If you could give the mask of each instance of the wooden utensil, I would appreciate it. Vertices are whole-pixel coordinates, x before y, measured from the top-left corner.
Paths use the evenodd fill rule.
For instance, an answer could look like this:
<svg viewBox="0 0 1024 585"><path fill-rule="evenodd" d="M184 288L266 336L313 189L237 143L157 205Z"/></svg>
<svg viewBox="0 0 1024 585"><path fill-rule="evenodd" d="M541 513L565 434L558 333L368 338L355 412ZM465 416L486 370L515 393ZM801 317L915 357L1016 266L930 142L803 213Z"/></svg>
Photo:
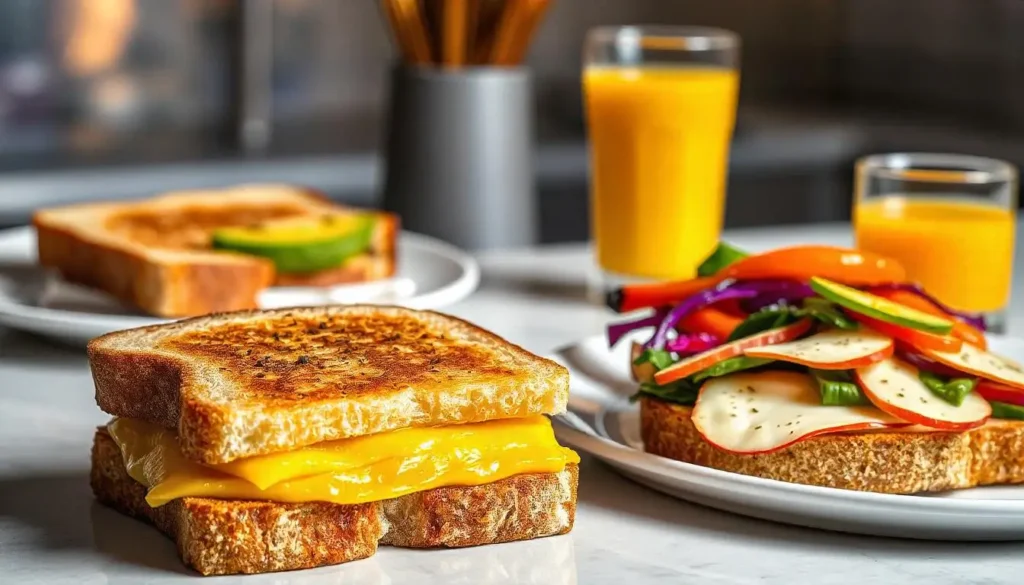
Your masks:
<svg viewBox="0 0 1024 585"><path fill-rule="evenodd" d="M500 20L503 15L507 0L478 0L478 16L473 38L473 42L470 50L471 62L479 65L488 63Z"/></svg>
<svg viewBox="0 0 1024 585"><path fill-rule="evenodd" d="M498 23L493 44L490 48L488 57L486 61L491 64L508 66L520 63L527 50L533 32L541 20L550 0L511 0L506 3Z"/></svg>
<svg viewBox="0 0 1024 585"><path fill-rule="evenodd" d="M418 0L382 0L384 10L393 30L395 41L400 53L405 61L412 64L427 64L432 62L432 52L426 23Z"/></svg>
<svg viewBox="0 0 1024 585"><path fill-rule="evenodd" d="M494 61L500 65L518 65L524 60L534 35L542 20L550 3L550 0L511 0L514 2L523 4L520 29L518 31L513 42L503 60Z"/></svg>
<svg viewBox="0 0 1024 585"><path fill-rule="evenodd" d="M468 49L470 33L474 28L475 8L478 4L478 0L444 0L441 9L441 29L440 33L441 45L441 64L447 67L456 67L464 65L468 60Z"/></svg>
<svg viewBox="0 0 1024 585"><path fill-rule="evenodd" d="M469 64L480 65L511 66L522 62L534 33L548 8L551 0L381 0L385 15L392 29L395 43L404 62L415 64L436 64L448 68L458 68Z"/></svg>

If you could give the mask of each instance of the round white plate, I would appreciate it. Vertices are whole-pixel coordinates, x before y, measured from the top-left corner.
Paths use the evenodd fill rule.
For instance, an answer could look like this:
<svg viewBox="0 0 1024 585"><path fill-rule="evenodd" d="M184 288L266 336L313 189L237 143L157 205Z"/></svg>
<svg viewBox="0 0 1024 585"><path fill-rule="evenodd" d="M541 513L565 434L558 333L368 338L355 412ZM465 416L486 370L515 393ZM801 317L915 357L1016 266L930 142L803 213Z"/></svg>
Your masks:
<svg viewBox="0 0 1024 585"><path fill-rule="evenodd" d="M571 385L568 415L557 417L556 433L560 441L578 450L591 453L635 481L672 496L735 513L773 521L823 529L882 536L950 540L1024 540L1024 486L995 486L924 495L891 495L800 485L736 474L672 460L644 452L639 430L638 409L627 400L637 387L628 374L628 338L610 350L603 336L595 336L559 350L552 358L570 370ZM1024 340L991 336L992 350L1020 361L1024 360Z"/></svg>
<svg viewBox="0 0 1024 585"><path fill-rule="evenodd" d="M30 226L0 231L0 324L52 338L75 345L84 345L89 339L113 331L159 323L167 320L145 315L124 306L105 294L64 282L51 272L37 266L35 232ZM398 244L398 263L396 277L386 281L321 288L307 287L271 288L261 294L260 303L264 308L352 303L394 304L420 309L438 308L458 302L474 292L479 283L480 273L478 263L468 254L440 240L402 231Z"/></svg>

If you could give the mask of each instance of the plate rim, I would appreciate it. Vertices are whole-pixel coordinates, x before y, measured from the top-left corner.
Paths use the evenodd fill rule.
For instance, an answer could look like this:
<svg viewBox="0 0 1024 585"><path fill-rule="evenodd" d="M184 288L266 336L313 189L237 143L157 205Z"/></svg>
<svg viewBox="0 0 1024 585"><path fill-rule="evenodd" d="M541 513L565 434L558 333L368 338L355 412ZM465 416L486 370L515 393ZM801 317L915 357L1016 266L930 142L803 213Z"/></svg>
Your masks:
<svg viewBox="0 0 1024 585"><path fill-rule="evenodd" d="M481 275L479 263L471 254L437 238L408 231L401 231L399 235L399 245L411 246L451 261L463 269L459 278L435 290L421 295L417 293L402 302L404 306L420 309L438 308L459 302L473 293L479 286ZM156 325L175 321L179 319L146 316L102 314L35 306L18 302L10 296L4 295L0 297L0 316L23 322L27 319L43 324L56 325L71 325L79 328L106 329L124 329ZM20 244L19 239L35 236L33 225L26 225L0 230L0 249ZM25 325L8 324L9 326L25 330L34 330ZM31 249L26 249L26 262L31 262Z"/></svg>
<svg viewBox="0 0 1024 585"><path fill-rule="evenodd" d="M952 498L933 497L910 494L888 494L792 483L731 472L680 461L638 450L601 434L593 427L590 433L560 420L557 426L575 435L569 442L614 466L621 465L687 482L703 479L718 485L734 485L736 489L766 490L777 495L785 495L822 500L830 499L880 508L898 508L901 512L962 515L999 515L1003 514L1024 515L1024 499ZM568 368L564 354L582 346L605 341L605 337L599 333L562 345L544 356ZM625 400L600 401L600 408L591 412L596 422L616 407L621 408ZM579 444L596 443L607 452L603 455ZM573 411L573 381L570 377L569 403L568 410ZM994 334L992 337L1023 343L1024 339ZM678 472L692 477L678 477ZM599 385L599 381L593 380L590 384ZM626 403L630 409L638 408ZM584 400L594 401L589 397Z"/></svg>

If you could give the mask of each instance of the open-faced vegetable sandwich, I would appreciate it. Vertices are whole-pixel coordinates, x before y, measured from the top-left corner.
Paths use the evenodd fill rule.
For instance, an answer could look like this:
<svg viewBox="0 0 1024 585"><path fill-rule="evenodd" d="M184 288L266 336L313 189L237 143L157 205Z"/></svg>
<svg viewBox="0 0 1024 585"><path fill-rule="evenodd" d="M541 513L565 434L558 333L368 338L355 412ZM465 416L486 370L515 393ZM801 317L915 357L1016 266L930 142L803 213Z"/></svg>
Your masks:
<svg viewBox="0 0 1024 585"><path fill-rule="evenodd" d="M938 491L988 484L1024 482L1024 368L987 350L984 319L949 308L906 279L905 270L891 259L856 250L824 246L789 247L752 256L722 243L701 267L698 278L689 281L630 285L610 293L607 303L619 313L653 309L653 315L608 327L611 345L636 329L654 328L646 342L633 344L632 371L638 382L643 440L648 453L737 473L797 483L890 493Z"/></svg>

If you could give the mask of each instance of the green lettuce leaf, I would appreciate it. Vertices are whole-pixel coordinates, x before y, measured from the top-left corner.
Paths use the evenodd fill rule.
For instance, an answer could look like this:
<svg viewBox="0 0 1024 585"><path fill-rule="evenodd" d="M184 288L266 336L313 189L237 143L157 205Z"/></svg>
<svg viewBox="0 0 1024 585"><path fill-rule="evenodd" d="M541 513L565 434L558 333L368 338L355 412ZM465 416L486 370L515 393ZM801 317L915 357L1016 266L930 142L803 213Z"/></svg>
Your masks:
<svg viewBox="0 0 1024 585"><path fill-rule="evenodd" d="M812 297L804 300L802 306L778 306L768 307L751 315L736 327L730 335L728 341L733 341L775 328L782 327L805 317L810 317L830 327L848 330L854 330L858 328L858 324L839 310L834 304L822 298Z"/></svg>
<svg viewBox="0 0 1024 585"><path fill-rule="evenodd" d="M738 356L724 360L694 374L690 378L694 384L698 384L706 379L714 377L719 377L741 371L759 367L775 361L770 359L742 356Z"/></svg>
<svg viewBox="0 0 1024 585"><path fill-rule="evenodd" d="M671 352L661 349L646 349L632 362L637 366L649 363L655 368L655 371L659 371L668 367L674 363Z"/></svg>
<svg viewBox="0 0 1024 585"><path fill-rule="evenodd" d="M819 297L811 297L804 300L802 308L797 310L798 314L810 316L822 323L837 328L847 330L854 330L858 328L858 323L839 310L834 303Z"/></svg>
<svg viewBox="0 0 1024 585"><path fill-rule="evenodd" d="M727 341L733 341L765 331L787 325L799 319L789 307L781 308L768 308L757 312L749 316L732 331Z"/></svg>
<svg viewBox="0 0 1024 585"><path fill-rule="evenodd" d="M687 406L693 406L699 394L699 385L694 384L687 379L685 379L666 385L661 385L651 382L647 382L641 383L639 390L636 394L631 397L631 401L634 401L642 395L646 395L670 402Z"/></svg>

